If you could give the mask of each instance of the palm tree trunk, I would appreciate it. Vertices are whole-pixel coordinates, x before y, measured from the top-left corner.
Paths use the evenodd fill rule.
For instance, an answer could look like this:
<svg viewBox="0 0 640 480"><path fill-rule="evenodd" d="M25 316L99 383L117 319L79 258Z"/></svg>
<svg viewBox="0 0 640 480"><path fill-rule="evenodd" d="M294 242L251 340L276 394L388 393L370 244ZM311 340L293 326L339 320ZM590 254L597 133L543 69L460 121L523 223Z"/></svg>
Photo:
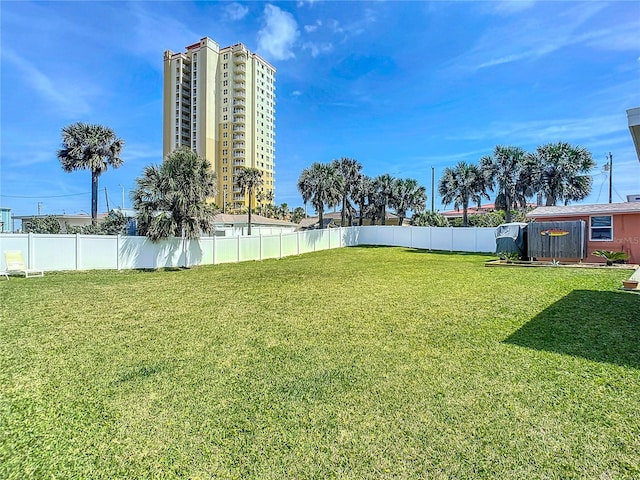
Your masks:
<svg viewBox="0 0 640 480"><path fill-rule="evenodd" d="M509 195L508 195L505 190L505 201L506 205L505 216L505 223L510 223L511 221L511 199Z"/></svg>
<svg viewBox="0 0 640 480"><path fill-rule="evenodd" d="M99 173L96 171L92 171L92 204L91 209L92 223L94 226L97 222L98 202L98 181Z"/></svg>
<svg viewBox="0 0 640 480"><path fill-rule="evenodd" d="M343 195L342 203L341 220L341 226L344 226L345 217L346 201L346 195Z"/></svg>
<svg viewBox="0 0 640 480"><path fill-rule="evenodd" d="M468 202L463 202L463 227L467 227L468 225Z"/></svg>
<svg viewBox="0 0 640 480"><path fill-rule="evenodd" d="M323 208L321 208L318 210L319 218L319 229L320 229L324 228L323 221Z"/></svg>
<svg viewBox="0 0 640 480"><path fill-rule="evenodd" d="M381 225L386 225L386 206L383 205L381 209Z"/></svg>
<svg viewBox="0 0 640 480"><path fill-rule="evenodd" d="M252 189L250 188L248 194L249 192L249 196L248 215L248 235L251 236L251 219L252 221L251 214L252 194Z"/></svg>

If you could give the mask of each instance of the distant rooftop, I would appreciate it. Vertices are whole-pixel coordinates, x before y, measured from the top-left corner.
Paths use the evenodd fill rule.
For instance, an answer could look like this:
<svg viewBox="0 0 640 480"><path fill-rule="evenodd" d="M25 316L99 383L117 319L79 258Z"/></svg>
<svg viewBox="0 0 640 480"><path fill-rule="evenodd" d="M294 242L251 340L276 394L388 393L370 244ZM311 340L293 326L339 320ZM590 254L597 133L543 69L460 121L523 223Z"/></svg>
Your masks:
<svg viewBox="0 0 640 480"><path fill-rule="evenodd" d="M554 206L548 206L538 207L526 215L530 218L567 216L603 214L621 213L619 214L632 213L640 213L640 202L625 202L623 203L600 204L584 205Z"/></svg>

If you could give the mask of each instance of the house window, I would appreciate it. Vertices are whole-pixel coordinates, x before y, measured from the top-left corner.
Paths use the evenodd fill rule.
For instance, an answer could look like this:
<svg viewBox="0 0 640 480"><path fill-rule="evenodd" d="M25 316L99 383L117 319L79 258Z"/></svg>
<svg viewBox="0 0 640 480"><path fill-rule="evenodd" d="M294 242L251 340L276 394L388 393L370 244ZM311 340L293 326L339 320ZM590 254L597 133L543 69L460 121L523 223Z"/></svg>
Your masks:
<svg viewBox="0 0 640 480"><path fill-rule="evenodd" d="M590 217L590 239L596 241L613 241L613 221L611 215L607 215L605 216L594 216Z"/></svg>

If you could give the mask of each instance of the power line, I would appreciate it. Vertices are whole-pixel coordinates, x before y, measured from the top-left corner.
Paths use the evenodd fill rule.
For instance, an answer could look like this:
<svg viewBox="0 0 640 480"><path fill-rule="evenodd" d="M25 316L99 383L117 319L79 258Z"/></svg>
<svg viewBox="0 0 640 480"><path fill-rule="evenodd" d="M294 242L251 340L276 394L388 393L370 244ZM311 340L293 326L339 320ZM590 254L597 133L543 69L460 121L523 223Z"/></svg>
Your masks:
<svg viewBox="0 0 640 480"><path fill-rule="evenodd" d="M84 193L69 194L63 195L54 195L46 196L42 195L36 196L26 196L12 195L8 195L0 194L0 197L13 198L38 199L36 198L56 198L67 197L76 196L87 195L91 193L92 192L86 192Z"/></svg>

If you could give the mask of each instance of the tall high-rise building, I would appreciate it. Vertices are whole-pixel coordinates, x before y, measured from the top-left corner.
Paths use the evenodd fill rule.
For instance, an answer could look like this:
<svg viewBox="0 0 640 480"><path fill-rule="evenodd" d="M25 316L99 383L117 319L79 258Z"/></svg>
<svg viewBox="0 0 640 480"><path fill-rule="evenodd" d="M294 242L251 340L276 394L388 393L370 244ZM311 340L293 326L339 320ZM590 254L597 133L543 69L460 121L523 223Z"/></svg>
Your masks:
<svg viewBox="0 0 640 480"><path fill-rule="evenodd" d="M234 180L239 167L253 167L262 171L263 181L262 193L251 207L255 209L256 203L266 203L272 200L275 190L275 68L257 54L250 52L242 42L222 49L213 39L206 37L186 48L186 52L176 53L169 50L164 52L163 156L183 146L191 149L209 161L218 176L218 193L215 203L226 212L234 212L248 207L248 200Z"/></svg>

